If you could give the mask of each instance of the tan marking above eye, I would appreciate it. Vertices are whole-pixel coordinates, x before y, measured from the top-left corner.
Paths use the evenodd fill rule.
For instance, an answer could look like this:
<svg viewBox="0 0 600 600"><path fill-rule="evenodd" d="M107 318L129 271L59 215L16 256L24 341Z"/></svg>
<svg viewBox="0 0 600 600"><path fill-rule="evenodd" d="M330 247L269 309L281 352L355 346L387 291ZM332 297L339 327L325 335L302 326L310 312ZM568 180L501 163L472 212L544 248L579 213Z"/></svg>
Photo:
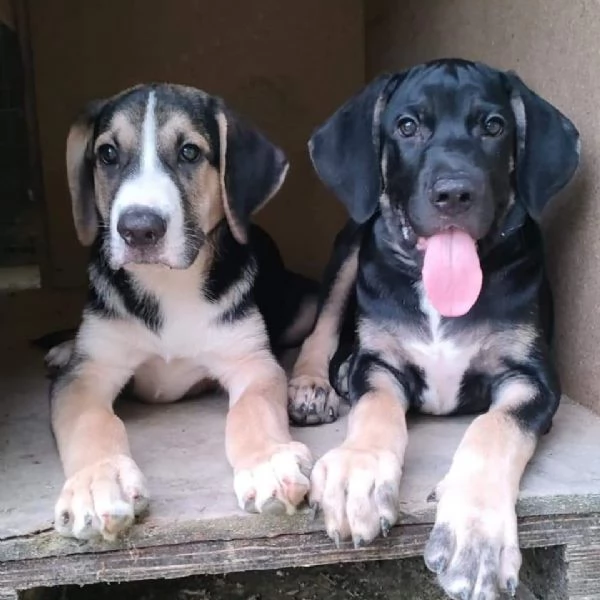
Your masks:
<svg viewBox="0 0 600 600"><path fill-rule="evenodd" d="M197 131L189 117L183 113L173 113L161 127L158 136L158 146L165 148L174 148L178 141L183 140L179 145L194 144L198 146L204 154L210 153L211 147L207 138Z"/></svg>
<svg viewBox="0 0 600 600"><path fill-rule="evenodd" d="M96 138L94 146L94 152L96 153L99 147L104 144L108 144L117 145L121 148L130 150L141 145L141 124L137 128L127 114L117 112L114 116L111 122L110 127Z"/></svg>
<svg viewBox="0 0 600 600"><path fill-rule="evenodd" d="M109 144L114 145L115 137L113 131L107 131L98 136L95 141L94 146L94 153L97 154L99 148L105 144Z"/></svg>

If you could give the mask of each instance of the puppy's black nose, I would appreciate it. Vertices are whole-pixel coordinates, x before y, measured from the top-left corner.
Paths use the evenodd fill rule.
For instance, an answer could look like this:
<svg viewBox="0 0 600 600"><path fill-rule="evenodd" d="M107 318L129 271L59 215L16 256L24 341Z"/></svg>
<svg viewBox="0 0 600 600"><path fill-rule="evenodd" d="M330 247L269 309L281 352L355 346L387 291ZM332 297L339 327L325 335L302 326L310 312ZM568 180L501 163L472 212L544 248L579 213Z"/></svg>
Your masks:
<svg viewBox="0 0 600 600"><path fill-rule="evenodd" d="M459 214L468 210L475 201L476 191L472 183L466 179L454 179L446 178L444 179L438 179L434 184L432 190L431 200L436 209L445 215L452 216Z"/></svg>
<svg viewBox="0 0 600 600"><path fill-rule="evenodd" d="M155 212L147 208L139 207L133 207L123 212L120 216L117 225L117 230L119 234L128 245L132 247L146 247L154 245L163 238L166 232L167 226L165 219Z"/></svg>

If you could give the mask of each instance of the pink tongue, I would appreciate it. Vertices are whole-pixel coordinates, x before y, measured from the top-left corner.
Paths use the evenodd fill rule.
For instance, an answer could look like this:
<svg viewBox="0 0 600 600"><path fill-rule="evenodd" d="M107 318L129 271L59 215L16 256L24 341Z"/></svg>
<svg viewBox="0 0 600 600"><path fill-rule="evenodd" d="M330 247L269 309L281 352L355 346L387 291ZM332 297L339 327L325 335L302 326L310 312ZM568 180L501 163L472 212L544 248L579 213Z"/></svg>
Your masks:
<svg viewBox="0 0 600 600"><path fill-rule="evenodd" d="M476 302L480 293L482 285L482 273L474 240L466 233L456 230L450 230L445 232L434 235L427 240L422 274L425 290L430 301L442 316L451 317L457 317L466 314Z"/></svg>

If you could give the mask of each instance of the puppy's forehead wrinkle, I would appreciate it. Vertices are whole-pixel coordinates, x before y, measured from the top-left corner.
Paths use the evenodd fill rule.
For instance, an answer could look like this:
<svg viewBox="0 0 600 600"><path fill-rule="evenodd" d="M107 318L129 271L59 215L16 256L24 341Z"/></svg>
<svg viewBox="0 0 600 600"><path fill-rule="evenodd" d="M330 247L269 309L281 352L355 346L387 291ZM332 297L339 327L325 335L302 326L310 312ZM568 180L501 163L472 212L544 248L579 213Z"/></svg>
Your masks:
<svg viewBox="0 0 600 600"><path fill-rule="evenodd" d="M143 86L135 89L128 93L124 93L116 96L107 101L96 121L94 136L97 137L102 133L115 127L114 122L118 115L122 115L121 119L127 120L132 126L141 128L145 112L147 96L147 92Z"/></svg>
<svg viewBox="0 0 600 600"><path fill-rule="evenodd" d="M427 122L432 119L436 122L442 119L449 121L461 120L478 117L494 113L498 113L509 118L511 114L508 98L481 95L484 90L479 86L473 85L440 89L438 85L432 84L424 87L422 91L411 95L407 100L399 96L395 104L390 105L390 110L402 113L414 114L422 121Z"/></svg>
<svg viewBox="0 0 600 600"><path fill-rule="evenodd" d="M205 118L212 97L205 92L186 86L160 83L140 85L125 91L109 99L99 115L95 125L94 138L107 131L118 129L121 122L126 121L134 128L141 130L147 111L147 106L150 95L154 97L155 106L154 113L157 129L161 129L175 114L185 115L193 123L193 127L200 133L210 138Z"/></svg>
<svg viewBox="0 0 600 600"><path fill-rule="evenodd" d="M110 101L96 122L95 133L94 150L97 151L98 147L107 143L114 145L128 153L139 154L142 143L144 121L146 112L147 94L140 88L136 88L135 92L129 99L118 101L121 96Z"/></svg>
<svg viewBox="0 0 600 600"><path fill-rule="evenodd" d="M185 109L185 107L173 106L169 104L157 104L157 126L159 131L172 130L176 130L184 134L194 132L201 136L206 140L210 140L209 126L208 128L203 115L199 114L195 114Z"/></svg>
<svg viewBox="0 0 600 600"><path fill-rule="evenodd" d="M424 108L426 112L444 114L464 112L465 108L476 110L476 103L480 103L482 108L504 107L507 103L508 98L499 74L474 63L446 63L435 62L425 66L413 69L396 92L390 105L402 103L405 108Z"/></svg>
<svg viewBox="0 0 600 600"><path fill-rule="evenodd" d="M164 151L169 151L181 144L186 143L193 143L199 146L203 153L207 154L211 152L211 147L206 128L197 126L192 120L188 114L180 110L176 110L167 115L159 115L158 124L158 146Z"/></svg>
<svg viewBox="0 0 600 600"><path fill-rule="evenodd" d="M139 143L140 135L143 119L143 114L139 114L139 119L125 111L119 111L114 113L108 129L97 136L95 146L96 150L101 145L105 143L112 143L124 148L129 149L134 148Z"/></svg>
<svg viewBox="0 0 600 600"><path fill-rule="evenodd" d="M199 90L183 86L167 86L156 89L157 103L156 117L159 129L169 126L169 122L174 118L185 119L186 123L185 127L196 131L212 144L216 142L213 138L210 116L220 101Z"/></svg>

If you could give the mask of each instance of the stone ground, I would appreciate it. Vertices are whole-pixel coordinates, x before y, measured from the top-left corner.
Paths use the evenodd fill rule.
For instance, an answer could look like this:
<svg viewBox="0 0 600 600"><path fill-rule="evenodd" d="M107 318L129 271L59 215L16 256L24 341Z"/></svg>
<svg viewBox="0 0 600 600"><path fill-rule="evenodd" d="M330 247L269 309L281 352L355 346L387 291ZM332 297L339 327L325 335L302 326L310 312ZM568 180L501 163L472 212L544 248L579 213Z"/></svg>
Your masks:
<svg viewBox="0 0 600 600"><path fill-rule="evenodd" d="M82 588L71 586L42 595L43 600L300 600L446 600L424 565L422 559L411 560L359 563L300 569L290 569L275 571L258 571L222 576L205 576L167 581L163 580L135 583L87 586Z"/></svg>

